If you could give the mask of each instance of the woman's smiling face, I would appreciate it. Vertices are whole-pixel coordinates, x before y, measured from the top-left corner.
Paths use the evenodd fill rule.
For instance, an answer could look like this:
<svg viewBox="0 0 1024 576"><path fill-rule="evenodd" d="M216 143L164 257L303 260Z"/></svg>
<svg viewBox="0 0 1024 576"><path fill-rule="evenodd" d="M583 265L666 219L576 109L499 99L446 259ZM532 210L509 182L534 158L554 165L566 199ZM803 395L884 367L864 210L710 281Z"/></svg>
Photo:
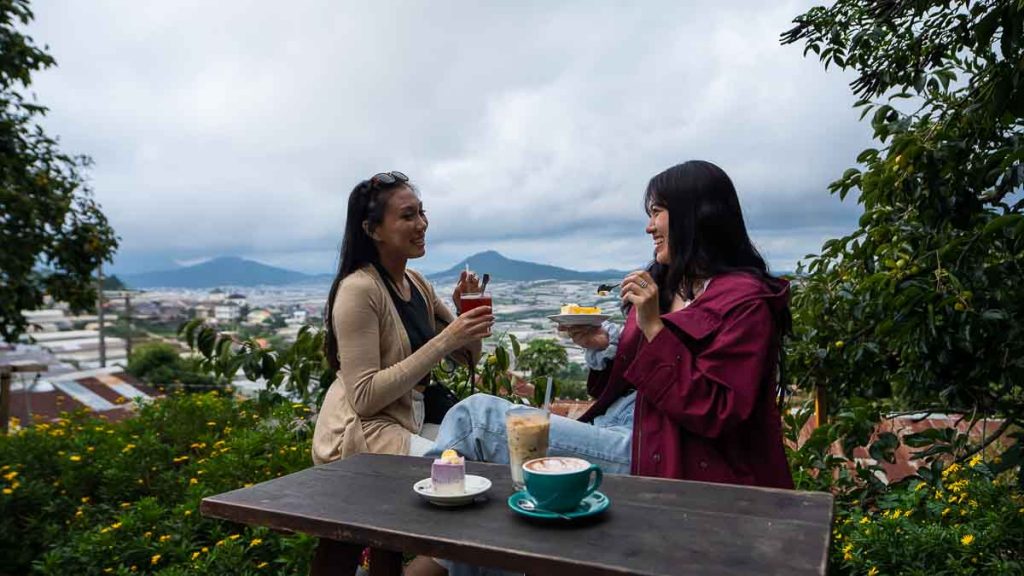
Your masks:
<svg viewBox="0 0 1024 576"><path fill-rule="evenodd" d="M373 238L382 257L386 259L399 258L413 259L425 256L425 235L428 225L428 221L421 200L409 186L403 186L390 195L382 222L373 232Z"/></svg>
<svg viewBox="0 0 1024 576"><path fill-rule="evenodd" d="M671 261L671 255L669 247L669 214L667 209L663 206L659 204L653 204L649 209L649 220L646 228L646 232L651 235L653 240L655 253L655 259L659 264L668 265Z"/></svg>

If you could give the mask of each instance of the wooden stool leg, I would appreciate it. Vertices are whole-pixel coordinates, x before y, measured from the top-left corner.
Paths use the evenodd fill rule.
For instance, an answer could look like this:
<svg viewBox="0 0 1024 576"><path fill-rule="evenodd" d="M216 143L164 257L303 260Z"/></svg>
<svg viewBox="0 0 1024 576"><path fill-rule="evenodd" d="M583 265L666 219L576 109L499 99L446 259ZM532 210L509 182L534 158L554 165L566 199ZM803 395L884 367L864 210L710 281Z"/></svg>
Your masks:
<svg viewBox="0 0 1024 576"><path fill-rule="evenodd" d="M370 570L371 576L401 576L403 571L403 556L401 552L372 548L370 554Z"/></svg>
<svg viewBox="0 0 1024 576"><path fill-rule="evenodd" d="M359 564L363 546L321 538L317 547L310 569L310 576L349 576L354 575Z"/></svg>

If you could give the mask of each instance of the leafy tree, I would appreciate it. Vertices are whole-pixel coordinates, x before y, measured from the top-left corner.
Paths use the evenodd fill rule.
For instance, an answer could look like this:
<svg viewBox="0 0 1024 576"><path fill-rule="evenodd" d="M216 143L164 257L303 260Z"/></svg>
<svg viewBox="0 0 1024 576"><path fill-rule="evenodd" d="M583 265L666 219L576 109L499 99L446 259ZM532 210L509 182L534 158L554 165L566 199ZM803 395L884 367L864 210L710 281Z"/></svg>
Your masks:
<svg viewBox="0 0 1024 576"><path fill-rule="evenodd" d="M840 0L830 7L816 7L795 19L796 26L783 35L783 44L802 43L824 63L855 72L851 87L863 117L869 117L878 145L859 154L857 164L829 187L839 198L854 197L864 210L853 233L825 243L820 254L811 257L793 304L797 336L790 352L790 371L804 387L824 386L836 411L847 397L877 398L887 407L1001 415L1009 427L1024 420L1024 222L1021 188L1024 177L1024 4L1016 1ZM1019 463L1020 445L1003 460L1005 468ZM957 453L962 459L981 447L962 445Z"/></svg>
<svg viewBox="0 0 1024 576"><path fill-rule="evenodd" d="M46 135L36 122L46 108L24 97L20 91L29 88L32 73L55 65L53 58L19 30L34 18L27 0L0 0L0 247L0 337L11 342L26 328L26 322L20 311L41 305L44 293L68 302L74 309L83 309L93 304L96 294L90 278L101 262L111 259L118 240L85 184L82 171L89 163L89 158L70 156L60 151L56 139Z"/></svg>
<svg viewBox="0 0 1024 576"><path fill-rule="evenodd" d="M128 364L128 371L139 378L146 378L152 373L163 367L177 368L180 362L178 347L165 343L152 343L139 346L133 353Z"/></svg>
<svg viewBox="0 0 1024 576"><path fill-rule="evenodd" d="M128 371L137 377L154 385L178 387L203 390L216 387L218 382L226 382L223 378L219 379L207 372L197 359L181 359L178 347L167 343L156 342L141 345L133 352L128 365Z"/></svg>
<svg viewBox="0 0 1024 576"><path fill-rule="evenodd" d="M555 377L568 363L568 358L565 349L552 339L532 339L516 360L517 367L530 371L533 378L550 376Z"/></svg>

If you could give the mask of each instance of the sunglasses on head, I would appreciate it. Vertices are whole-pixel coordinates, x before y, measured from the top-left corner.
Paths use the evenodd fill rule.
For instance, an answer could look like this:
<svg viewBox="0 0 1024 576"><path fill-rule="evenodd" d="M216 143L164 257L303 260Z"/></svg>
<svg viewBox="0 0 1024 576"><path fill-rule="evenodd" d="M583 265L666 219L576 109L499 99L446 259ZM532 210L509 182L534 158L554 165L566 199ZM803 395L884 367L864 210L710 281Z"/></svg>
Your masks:
<svg viewBox="0 0 1024 576"><path fill-rule="evenodd" d="M410 179L406 175L398 171L392 171L379 173L370 179L371 186L389 185L398 182L406 182Z"/></svg>

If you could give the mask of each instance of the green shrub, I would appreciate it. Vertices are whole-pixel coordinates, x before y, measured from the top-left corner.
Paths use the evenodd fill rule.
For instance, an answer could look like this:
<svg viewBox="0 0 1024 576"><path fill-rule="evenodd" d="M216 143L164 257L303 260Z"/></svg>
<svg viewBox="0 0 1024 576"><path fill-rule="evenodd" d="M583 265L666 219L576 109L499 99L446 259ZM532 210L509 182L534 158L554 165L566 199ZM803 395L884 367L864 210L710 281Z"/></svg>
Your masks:
<svg viewBox="0 0 1024 576"><path fill-rule="evenodd" d="M199 516L198 508L201 498L298 471L310 465L310 433L305 406L283 403L264 408L251 401L241 401L214 393L174 396L142 406L138 417L115 424L77 412L53 424L39 423L0 441L0 574L127 574L132 572L174 574L306 573L316 539L303 536L286 537Z"/></svg>
<svg viewBox="0 0 1024 576"><path fill-rule="evenodd" d="M180 361L178 348L170 344L157 342L140 345L134 350L129 360L128 371L139 378L146 379L155 371L162 369L174 370L179 368Z"/></svg>
<svg viewBox="0 0 1024 576"><path fill-rule="evenodd" d="M995 477L979 455L964 466L953 464L931 481L917 479L894 486L874 506L864 507L857 500L840 507L834 526L831 564L836 573L867 574L915 574L922 575L959 574L1024 574L1024 499L1007 480L1008 476Z"/></svg>
<svg viewBox="0 0 1024 576"><path fill-rule="evenodd" d="M153 385L166 389L190 391L206 391L213 388L223 388L226 384L226 378L220 378L207 372L203 366L201 360L193 357L185 358L180 357L179 350L175 345L158 342L141 345L135 350L129 360L128 371L135 376Z"/></svg>

